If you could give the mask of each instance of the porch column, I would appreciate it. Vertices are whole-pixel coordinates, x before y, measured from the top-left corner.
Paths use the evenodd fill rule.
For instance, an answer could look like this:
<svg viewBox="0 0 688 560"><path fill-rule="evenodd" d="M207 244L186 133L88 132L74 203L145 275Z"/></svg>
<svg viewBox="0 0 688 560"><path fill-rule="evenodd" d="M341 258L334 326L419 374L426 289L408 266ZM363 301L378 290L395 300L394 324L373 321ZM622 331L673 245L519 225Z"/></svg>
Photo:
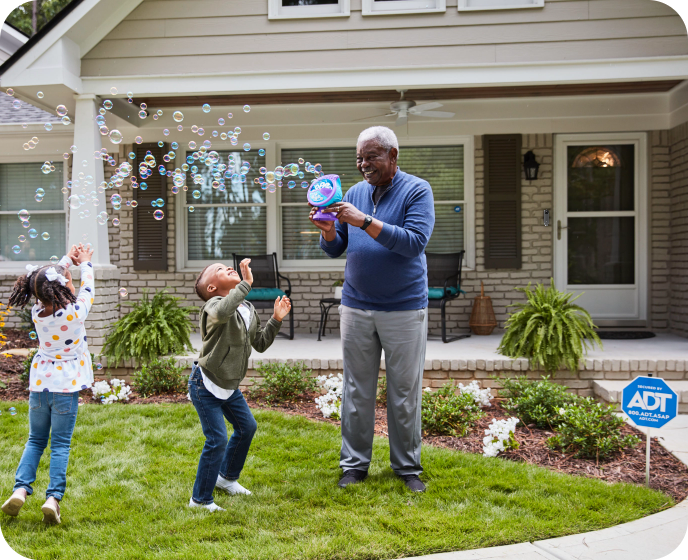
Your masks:
<svg viewBox="0 0 688 560"><path fill-rule="evenodd" d="M97 115L96 96L92 94L74 96L76 102L74 118L74 144L78 150L73 155L71 180L74 186L78 182L83 186L73 187L71 194L83 194L83 188L84 180L78 178L81 173L86 177L93 176L93 185L86 188L86 194L96 190L99 203L97 207L88 202L85 209L89 210L91 215L87 218L79 218L79 210L69 210L68 246L84 242L84 234L87 241L92 244L94 251L92 262L96 265L110 265L110 258L108 234L108 226L98 224L96 217L98 213L106 209L106 200L105 193L98 193L98 187L104 179L103 160L94 158L94 153L102 148L101 135L95 125L95 119Z"/></svg>

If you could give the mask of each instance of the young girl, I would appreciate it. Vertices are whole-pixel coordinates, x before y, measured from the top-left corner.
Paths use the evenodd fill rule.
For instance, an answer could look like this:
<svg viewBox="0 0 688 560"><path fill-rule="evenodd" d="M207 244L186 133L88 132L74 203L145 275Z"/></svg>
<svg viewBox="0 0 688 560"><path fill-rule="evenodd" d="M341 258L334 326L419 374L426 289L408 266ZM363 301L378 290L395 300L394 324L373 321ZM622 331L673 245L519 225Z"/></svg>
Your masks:
<svg viewBox="0 0 688 560"><path fill-rule="evenodd" d="M15 476L14 493L2 506L2 511L8 515L17 516L26 499L33 491L31 485L35 480L39 461L51 437L50 481L46 494L46 501L42 508L44 523L59 524L61 520L59 503L63 497L66 486L66 476L71 440L77 416L79 391L92 387L93 373L84 325L95 296L93 267L90 261L94 250L73 245L68 254L56 265L38 267L27 265L28 273L18 278L9 300L11 306L24 308L34 296L38 302L32 307L32 319L41 347L32 359L29 388L29 437ZM81 287L77 297L69 268L74 263L80 264Z"/></svg>

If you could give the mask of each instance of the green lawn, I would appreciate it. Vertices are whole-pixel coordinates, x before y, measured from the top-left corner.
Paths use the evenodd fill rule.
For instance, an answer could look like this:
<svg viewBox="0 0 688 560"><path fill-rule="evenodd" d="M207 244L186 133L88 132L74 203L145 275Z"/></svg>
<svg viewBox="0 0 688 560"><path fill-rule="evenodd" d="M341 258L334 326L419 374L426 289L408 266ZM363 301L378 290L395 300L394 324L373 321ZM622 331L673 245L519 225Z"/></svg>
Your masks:
<svg viewBox="0 0 688 560"><path fill-rule="evenodd" d="M5 539L18 552L30 558L169 559L235 558L240 559L381 559L516 543L599 529L642 517L674 504L666 495L637 486L615 484L558 474L541 468L424 446L423 461L428 492L423 495L410 494L389 469L387 440L376 438L371 475L363 484L342 490L337 487L340 437L338 427L268 411L255 411L259 427L241 481L255 495L234 497L216 491L216 502L228 511L214 514L187 508L203 439L197 416L191 405L139 405L83 406L79 413L70 462L67 492L62 505L63 525L45 528L40 510L47 484L47 460L41 463L35 490L17 519L0 514L0 525ZM0 496L4 502L11 492L14 473L27 436L28 404L15 403L19 414L12 418L6 411L11 403L1 403L0 430Z"/></svg>

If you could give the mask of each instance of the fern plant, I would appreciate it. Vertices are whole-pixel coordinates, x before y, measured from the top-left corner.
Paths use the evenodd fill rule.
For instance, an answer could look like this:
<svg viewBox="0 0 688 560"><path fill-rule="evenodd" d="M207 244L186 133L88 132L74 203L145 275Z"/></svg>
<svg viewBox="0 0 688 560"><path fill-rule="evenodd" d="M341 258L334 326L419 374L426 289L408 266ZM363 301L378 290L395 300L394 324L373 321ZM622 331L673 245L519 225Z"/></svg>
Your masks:
<svg viewBox="0 0 688 560"><path fill-rule="evenodd" d="M142 299L135 302L123 302L123 304L132 307L131 311L115 322L107 336L102 354L108 358L108 365L113 366L127 358L134 358L140 361L151 361L158 357L170 354L179 354L186 351L193 351L190 338L193 325L188 316L198 308L194 307L180 307L178 303L182 298L170 295L166 289L159 291L150 300L148 291L144 289Z"/></svg>
<svg viewBox="0 0 688 560"><path fill-rule="evenodd" d="M576 371L581 357L596 344L601 348L602 344L595 331L595 327L589 313L581 307L573 303L580 295L572 299L573 294L558 292L551 278L551 286L546 290L542 284L538 284L534 290L530 290L530 282L526 288L516 288L526 294L528 302L513 304L518 310L511 314L506 324L506 330L497 352L512 358L528 358L534 366L541 365L548 373L554 373L563 365L572 371Z"/></svg>

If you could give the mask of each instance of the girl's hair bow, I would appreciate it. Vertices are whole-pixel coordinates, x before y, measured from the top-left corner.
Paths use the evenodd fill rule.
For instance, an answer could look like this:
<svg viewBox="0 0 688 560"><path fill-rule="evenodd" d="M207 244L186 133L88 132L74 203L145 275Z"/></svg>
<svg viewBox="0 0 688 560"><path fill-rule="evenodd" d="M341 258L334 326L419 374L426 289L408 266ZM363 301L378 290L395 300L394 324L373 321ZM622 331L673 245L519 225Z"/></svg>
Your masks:
<svg viewBox="0 0 688 560"><path fill-rule="evenodd" d="M48 281L53 281L57 280L62 286L66 286L67 282L66 277L56 271L55 267L51 267L46 270L45 275Z"/></svg>
<svg viewBox="0 0 688 560"><path fill-rule="evenodd" d="M26 269L29 275L31 274L40 268L39 266L30 264L26 264Z"/></svg>

